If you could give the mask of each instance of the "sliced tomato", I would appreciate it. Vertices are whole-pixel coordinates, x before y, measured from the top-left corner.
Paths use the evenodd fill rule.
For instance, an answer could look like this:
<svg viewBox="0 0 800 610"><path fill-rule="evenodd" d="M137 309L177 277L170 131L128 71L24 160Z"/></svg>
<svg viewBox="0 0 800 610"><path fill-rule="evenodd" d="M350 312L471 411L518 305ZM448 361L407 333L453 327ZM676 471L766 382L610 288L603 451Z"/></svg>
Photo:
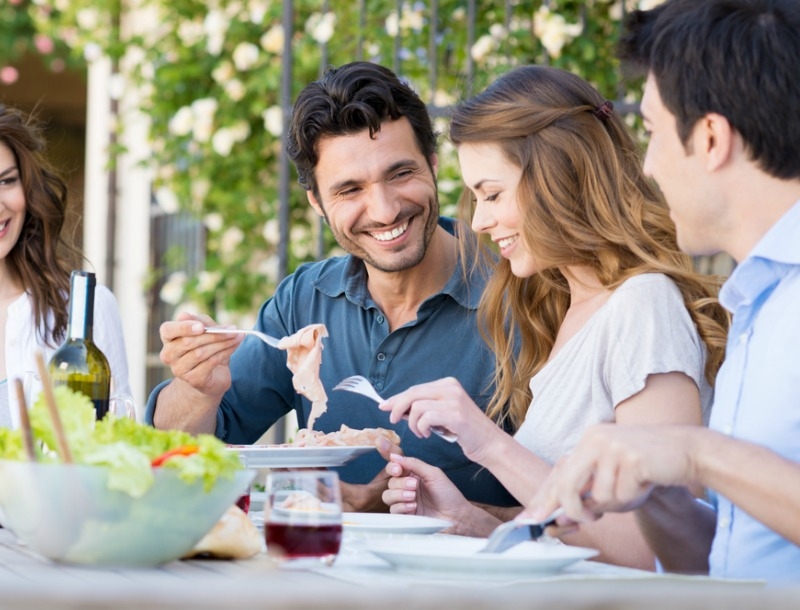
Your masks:
<svg viewBox="0 0 800 610"><path fill-rule="evenodd" d="M185 445L169 450L158 456L151 461L151 467L159 467L166 461L177 456L187 456L199 452L199 447L195 445Z"/></svg>

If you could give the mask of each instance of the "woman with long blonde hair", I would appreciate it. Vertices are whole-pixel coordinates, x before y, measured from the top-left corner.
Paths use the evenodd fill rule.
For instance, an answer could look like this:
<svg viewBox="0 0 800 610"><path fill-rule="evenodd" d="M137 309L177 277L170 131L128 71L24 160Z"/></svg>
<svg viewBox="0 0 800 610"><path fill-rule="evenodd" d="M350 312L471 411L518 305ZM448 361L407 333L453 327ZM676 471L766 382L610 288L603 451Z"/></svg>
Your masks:
<svg viewBox="0 0 800 610"><path fill-rule="evenodd" d="M466 456L488 468L521 503L528 500L559 458L569 452L587 426L604 421L625 424L707 424L714 376L723 359L728 319L716 298L719 279L695 272L691 258L679 251L673 224L659 194L642 172L640 150L612 104L583 79L563 70L529 65L511 71L454 111L450 136L457 149L466 188L460 202L460 214L482 238L478 262L496 257L479 311L486 339L497 355L495 394L486 418L453 378L416 386L385 401L381 408L391 412L392 421L408 415L410 430L426 438L435 425L455 432ZM394 478L383 498L392 511L432 515L452 520L458 533L482 536L515 513L472 505L460 498L436 468L413 459L396 456L386 469ZM652 569L654 561L632 514L610 515L576 533L561 536L565 543L597 548L603 561ZM512 438L496 424L505 421L518 431Z"/></svg>

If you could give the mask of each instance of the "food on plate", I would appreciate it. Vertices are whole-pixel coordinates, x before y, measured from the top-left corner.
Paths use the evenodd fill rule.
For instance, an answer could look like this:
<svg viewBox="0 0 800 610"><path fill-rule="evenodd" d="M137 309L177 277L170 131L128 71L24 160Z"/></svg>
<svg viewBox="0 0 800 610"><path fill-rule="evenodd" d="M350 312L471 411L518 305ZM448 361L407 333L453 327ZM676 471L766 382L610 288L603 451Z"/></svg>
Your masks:
<svg viewBox="0 0 800 610"><path fill-rule="evenodd" d="M400 445L400 436L392 430L381 428L352 429L343 423L338 431L325 433L308 429L300 429L292 442L283 446L310 447L353 446L374 446L379 437L384 437L394 445Z"/></svg>
<svg viewBox="0 0 800 610"><path fill-rule="evenodd" d="M120 418L110 415L97 422L93 404L84 394L75 392L64 386L57 386L53 391L66 439L76 464L100 466L108 469L108 489L122 491L134 498L142 497L155 482L154 471L159 468L175 470L181 480L190 484L201 479L206 490L212 489L220 476L231 480L242 465L237 455L228 451L224 443L212 435L204 434L193 436L185 432L173 430L160 430L128 418ZM51 415L43 395L28 409L36 454L36 462L53 463L62 462ZM22 441L22 430L0 429L0 459L22 461L27 460Z"/></svg>
<svg viewBox="0 0 800 610"><path fill-rule="evenodd" d="M322 338L328 336L327 330L324 324L312 324L301 329L295 333L280 340L278 347L287 351L287 366L293 374L293 385L296 391L310 400L312 404L308 422L308 429L313 430L314 421L327 410L327 395L319 377L319 370L321 363L323 346Z"/></svg>
<svg viewBox="0 0 800 610"><path fill-rule="evenodd" d="M231 506L214 526L195 546L184 558L201 557L207 557L223 559L247 559L256 555L263 550L263 539L256 527L242 510L236 506Z"/></svg>

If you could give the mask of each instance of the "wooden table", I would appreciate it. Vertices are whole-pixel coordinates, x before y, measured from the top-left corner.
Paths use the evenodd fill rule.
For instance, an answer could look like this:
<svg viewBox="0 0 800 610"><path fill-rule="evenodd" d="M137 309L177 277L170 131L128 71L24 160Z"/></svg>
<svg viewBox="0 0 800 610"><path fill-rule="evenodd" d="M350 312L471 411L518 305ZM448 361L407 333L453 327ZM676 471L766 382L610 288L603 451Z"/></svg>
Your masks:
<svg viewBox="0 0 800 610"><path fill-rule="evenodd" d="M715 581L707 578L659 576L583 562L571 572L508 585L466 579L450 581L404 575L384 566L363 551L344 550L334 567L310 571L280 570L266 554L246 561L197 560L174 562L154 569L100 569L58 565L43 559L20 546L10 532L0 529L0 609L55 608L60 609L155 608L189 610L271 608L306 610L315 608L403 610L415 609L504 610L510 608L608 609L695 610L797 610L800 606L800 587L765 587L763 583Z"/></svg>

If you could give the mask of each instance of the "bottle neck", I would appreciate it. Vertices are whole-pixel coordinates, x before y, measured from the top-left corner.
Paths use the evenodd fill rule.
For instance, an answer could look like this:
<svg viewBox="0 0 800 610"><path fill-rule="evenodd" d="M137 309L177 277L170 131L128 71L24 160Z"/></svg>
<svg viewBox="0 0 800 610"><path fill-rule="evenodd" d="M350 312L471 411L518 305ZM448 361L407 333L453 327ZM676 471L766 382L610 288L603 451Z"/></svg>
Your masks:
<svg viewBox="0 0 800 610"><path fill-rule="evenodd" d="M69 339L92 341L93 337L93 323L95 280L94 274L83 272L72 272L67 335Z"/></svg>

